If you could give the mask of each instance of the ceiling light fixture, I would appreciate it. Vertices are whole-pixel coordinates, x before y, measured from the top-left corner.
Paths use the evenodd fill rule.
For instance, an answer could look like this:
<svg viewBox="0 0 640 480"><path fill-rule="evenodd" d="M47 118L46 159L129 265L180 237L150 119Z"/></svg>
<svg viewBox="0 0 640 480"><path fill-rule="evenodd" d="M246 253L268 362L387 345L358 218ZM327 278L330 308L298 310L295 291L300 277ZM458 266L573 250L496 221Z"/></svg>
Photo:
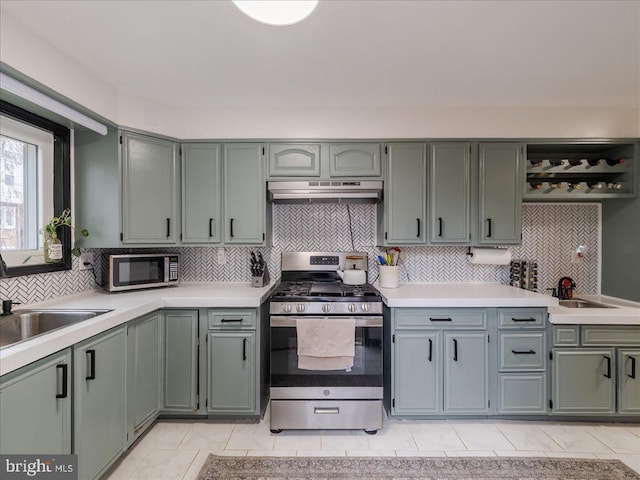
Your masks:
<svg viewBox="0 0 640 480"><path fill-rule="evenodd" d="M231 0L243 13L257 21L270 25L281 26L289 25L297 23L308 17L315 9L320 0Z"/></svg>
<svg viewBox="0 0 640 480"><path fill-rule="evenodd" d="M107 135L107 127L101 123L77 111L58 101L23 83L1 72L0 73L0 89L15 95L47 110L63 117L77 124L85 127L102 135Z"/></svg>

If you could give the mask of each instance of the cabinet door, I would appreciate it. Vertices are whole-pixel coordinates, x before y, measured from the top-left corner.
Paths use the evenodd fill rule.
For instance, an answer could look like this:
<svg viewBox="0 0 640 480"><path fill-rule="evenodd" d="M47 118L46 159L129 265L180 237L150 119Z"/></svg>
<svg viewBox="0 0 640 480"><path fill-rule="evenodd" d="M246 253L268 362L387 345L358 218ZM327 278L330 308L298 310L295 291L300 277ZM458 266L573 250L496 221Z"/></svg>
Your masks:
<svg viewBox="0 0 640 480"><path fill-rule="evenodd" d="M393 347L394 371L392 412L399 415L406 414L420 415L435 414L442 412L442 346L441 335L438 331L428 333L399 333L395 335L395 341Z"/></svg>
<svg viewBox="0 0 640 480"><path fill-rule="evenodd" d="M190 412L198 410L198 310L172 310L164 312L164 392L163 411Z"/></svg>
<svg viewBox="0 0 640 480"><path fill-rule="evenodd" d="M444 333L444 413L461 414L488 413L488 334L484 332L450 332Z"/></svg>
<svg viewBox="0 0 640 480"><path fill-rule="evenodd" d="M575 349L553 349L552 370L552 413L602 414L615 412L615 358L613 349Z"/></svg>
<svg viewBox="0 0 640 480"><path fill-rule="evenodd" d="M244 144L228 144L224 146L224 179L225 243L232 244L263 244L265 237L265 208L266 196L264 176L264 148L262 144L246 143Z"/></svg>
<svg viewBox="0 0 640 480"><path fill-rule="evenodd" d="M385 244L420 244L425 242L426 179L426 144L390 144L387 148L387 178L385 182Z"/></svg>
<svg viewBox="0 0 640 480"><path fill-rule="evenodd" d="M126 445L126 326L113 329L74 346L74 451L78 456L78 478L85 479L97 478L120 454Z"/></svg>
<svg viewBox="0 0 640 480"><path fill-rule="evenodd" d="M219 243L221 239L221 187L220 166L221 146L217 144L204 143L200 144L183 144L182 150L182 243Z"/></svg>
<svg viewBox="0 0 640 480"><path fill-rule="evenodd" d="M156 244L173 244L177 243L179 226L178 219L178 163L177 146L174 142L130 133L123 133L122 174L122 195L123 243Z"/></svg>
<svg viewBox="0 0 640 480"><path fill-rule="evenodd" d="M344 144L332 144L329 146L330 166L330 177L380 177L382 173L381 170L380 144L376 143L366 143L362 144L352 143Z"/></svg>
<svg viewBox="0 0 640 480"><path fill-rule="evenodd" d="M521 244L521 220L522 186L524 180L521 176L521 157L523 146L517 143L480 144L479 175L479 244Z"/></svg>
<svg viewBox="0 0 640 480"><path fill-rule="evenodd" d="M0 454L71 454L71 351L67 349L3 376L0 383Z"/></svg>
<svg viewBox="0 0 640 480"><path fill-rule="evenodd" d="M619 366L618 379L619 384L618 389L618 405L619 413L636 415L640 414L640 381L639 377L640 371L640 349L620 349L618 352L618 364Z"/></svg>
<svg viewBox="0 0 640 480"><path fill-rule="evenodd" d="M434 143L430 145L429 169L428 173L429 183L429 199L430 227L429 242L434 243L468 243L470 239L470 216L469 212L470 204L469 198L470 192L470 144L466 143Z"/></svg>
<svg viewBox="0 0 640 480"><path fill-rule="evenodd" d="M161 334L160 313L154 313L135 320L131 322L128 333L130 366L128 388L129 404L128 409L129 427L132 431L133 436L130 440L134 439L142 433L156 417L159 409L161 354Z"/></svg>
<svg viewBox="0 0 640 480"><path fill-rule="evenodd" d="M287 144L273 143L269 145L269 177L318 177L320 174L320 144Z"/></svg>
<svg viewBox="0 0 640 480"><path fill-rule="evenodd" d="M229 414L255 414L256 410L255 337L255 332L219 332L209 331L208 336L208 411L212 413Z"/></svg>

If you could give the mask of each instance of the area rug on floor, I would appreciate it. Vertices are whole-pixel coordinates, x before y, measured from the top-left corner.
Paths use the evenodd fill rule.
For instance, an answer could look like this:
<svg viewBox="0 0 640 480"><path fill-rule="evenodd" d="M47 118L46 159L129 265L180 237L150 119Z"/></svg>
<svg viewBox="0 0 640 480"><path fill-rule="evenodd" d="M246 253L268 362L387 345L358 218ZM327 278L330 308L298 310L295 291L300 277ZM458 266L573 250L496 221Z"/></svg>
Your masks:
<svg viewBox="0 0 640 480"><path fill-rule="evenodd" d="M298 480L344 479L410 480L513 480L640 480L640 476L619 460L602 460L559 458L523 457L511 458L499 457L232 457L210 455L197 480L275 480L279 479Z"/></svg>

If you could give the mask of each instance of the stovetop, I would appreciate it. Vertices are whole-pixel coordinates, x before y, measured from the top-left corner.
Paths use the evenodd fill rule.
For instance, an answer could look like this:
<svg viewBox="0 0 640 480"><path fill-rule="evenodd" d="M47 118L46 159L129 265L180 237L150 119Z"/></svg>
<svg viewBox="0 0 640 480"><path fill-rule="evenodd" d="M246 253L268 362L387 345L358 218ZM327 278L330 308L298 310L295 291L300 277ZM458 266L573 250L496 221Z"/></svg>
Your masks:
<svg viewBox="0 0 640 480"><path fill-rule="evenodd" d="M271 296L272 300L291 300L312 302L315 301L329 301L333 302L348 301L377 301L381 298L379 293L371 284L355 285L349 285L345 284L340 281L283 281L276 288Z"/></svg>

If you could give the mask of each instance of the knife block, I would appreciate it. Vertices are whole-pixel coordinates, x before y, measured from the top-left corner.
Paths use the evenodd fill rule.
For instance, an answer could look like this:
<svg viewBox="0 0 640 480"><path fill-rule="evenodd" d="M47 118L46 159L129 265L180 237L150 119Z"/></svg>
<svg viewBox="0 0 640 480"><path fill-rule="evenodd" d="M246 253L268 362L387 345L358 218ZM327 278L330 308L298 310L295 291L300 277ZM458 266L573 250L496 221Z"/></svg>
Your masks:
<svg viewBox="0 0 640 480"><path fill-rule="evenodd" d="M259 276L252 276L251 279L251 287L259 288L263 287L268 284L269 284L270 280L269 271L268 273L268 268L265 263L263 274Z"/></svg>

